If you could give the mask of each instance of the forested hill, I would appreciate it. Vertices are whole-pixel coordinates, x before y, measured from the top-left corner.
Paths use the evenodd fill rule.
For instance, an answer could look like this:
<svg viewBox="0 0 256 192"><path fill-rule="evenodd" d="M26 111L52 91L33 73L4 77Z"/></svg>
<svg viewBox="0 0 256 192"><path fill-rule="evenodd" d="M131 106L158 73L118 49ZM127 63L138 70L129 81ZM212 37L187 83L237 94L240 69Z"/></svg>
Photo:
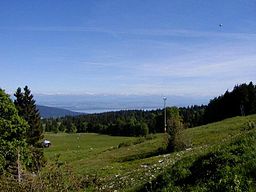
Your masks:
<svg viewBox="0 0 256 192"><path fill-rule="evenodd" d="M75 116L83 114L83 113L76 112L60 108L52 107L37 105L37 107L40 113L41 117L46 118L54 118L68 116Z"/></svg>
<svg viewBox="0 0 256 192"><path fill-rule="evenodd" d="M163 132L164 122L163 112L162 108L157 110L148 111L138 110L125 110L121 111L82 115L77 117L67 117L56 119L45 119L43 122L46 131L52 131L56 132L60 131L73 132L73 131L80 132L90 132L114 135L131 136L136 136L146 134L147 132L154 133ZM232 91L227 91L223 94L210 100L209 105L181 107L180 108L174 107L167 107L166 111L167 113L167 122L172 119L172 111L178 111L180 116L179 118L182 123L184 128L189 128L222 120L230 117L250 115L256 113L256 86L251 82L247 84L236 85Z"/></svg>

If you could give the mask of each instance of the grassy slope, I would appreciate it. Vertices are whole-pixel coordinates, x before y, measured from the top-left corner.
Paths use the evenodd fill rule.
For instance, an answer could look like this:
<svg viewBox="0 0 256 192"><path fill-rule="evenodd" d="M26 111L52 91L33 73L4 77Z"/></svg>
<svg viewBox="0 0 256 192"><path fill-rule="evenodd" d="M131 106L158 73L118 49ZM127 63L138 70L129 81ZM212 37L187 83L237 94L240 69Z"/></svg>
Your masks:
<svg viewBox="0 0 256 192"><path fill-rule="evenodd" d="M256 115L249 115L251 116L241 117L236 117L227 119L219 122L213 123L206 125L190 129L187 129L184 134L185 138L190 138L193 146L198 146L207 145L218 144L218 143L228 139L237 135L238 134L240 134L243 129L248 121L252 121L256 122Z"/></svg>
<svg viewBox="0 0 256 192"><path fill-rule="evenodd" d="M159 134L153 139L142 142L137 138L119 137L115 137L93 134L46 134L47 139L51 140L54 144L48 149L46 149L45 154L51 162L57 154L60 154L60 160L66 164L71 165L73 168L75 173L83 175L97 175L101 185L97 190L110 191L117 189L127 190L154 179L167 167L174 164L176 161L188 156L195 154L202 154L210 150L211 146L221 143L240 134L248 121L256 121L256 115L251 115L253 116L231 118L220 122L185 130L183 136L186 140L190 140L192 147L191 149L175 153L155 156L154 155L158 148L163 147L164 136L163 134ZM129 145L120 148L116 147L123 142ZM139 143L137 144L130 144L132 143Z"/></svg>
<svg viewBox="0 0 256 192"><path fill-rule="evenodd" d="M194 153L182 158L174 164L168 167L155 179L143 185L135 190L133 191L216 191L256 191L256 142L256 115L246 117L239 117L230 119L217 123L192 130L192 132L201 135L200 130L202 128L209 129L206 131L208 140L199 137L199 140L193 140L204 145L198 148L200 149L205 149ZM219 133L219 137L216 135L223 129L223 133ZM213 131L214 126L216 126L217 130Z"/></svg>

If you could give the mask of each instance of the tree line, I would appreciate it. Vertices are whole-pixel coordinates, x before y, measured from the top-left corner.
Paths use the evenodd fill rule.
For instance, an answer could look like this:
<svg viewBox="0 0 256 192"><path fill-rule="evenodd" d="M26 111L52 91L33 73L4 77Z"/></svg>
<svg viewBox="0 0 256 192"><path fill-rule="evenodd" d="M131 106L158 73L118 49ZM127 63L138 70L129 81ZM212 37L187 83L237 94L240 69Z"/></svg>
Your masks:
<svg viewBox="0 0 256 192"><path fill-rule="evenodd" d="M43 119L42 121L45 131L50 132L64 132L71 133L80 132L78 133L90 132L113 135L126 136L141 136L145 135L149 133L159 133L164 132L164 118L162 109L155 110L146 111L142 110L124 110L113 112L107 112L96 114L91 114L76 116L68 116L60 118L51 118ZM184 127L187 128L198 126L203 124L203 116L206 106L202 105L200 106L194 105L196 106L182 107L179 108L175 107L167 107L167 111L171 110L174 108L178 110L182 122ZM167 119L171 118L171 114L167 113Z"/></svg>
<svg viewBox="0 0 256 192"><path fill-rule="evenodd" d="M112 135L133 136L140 136L145 135L148 133L157 133L164 132L164 120L163 109L158 109L156 110L147 111L141 110L123 110L115 112L108 112L97 114L91 114L76 116L72 117L68 116L60 118L51 118L42 120L45 131L58 132L66 132L70 133L79 132L79 133L86 132L93 132ZM196 105L185 107L167 107L167 111L170 110L177 109L183 126L185 128L189 128L213 122L240 115L248 115L256 112L256 86L251 82L247 84L236 85L232 91L227 90L224 94L214 98L210 101L208 105ZM167 119L173 118L171 116L167 114Z"/></svg>
<svg viewBox="0 0 256 192"><path fill-rule="evenodd" d="M256 86L251 82L247 84L236 85L232 91L228 91L228 90L222 95L211 100L206 108L203 118L204 119L204 123L208 123L222 120L226 118L237 116L241 116L248 115L256 113Z"/></svg>

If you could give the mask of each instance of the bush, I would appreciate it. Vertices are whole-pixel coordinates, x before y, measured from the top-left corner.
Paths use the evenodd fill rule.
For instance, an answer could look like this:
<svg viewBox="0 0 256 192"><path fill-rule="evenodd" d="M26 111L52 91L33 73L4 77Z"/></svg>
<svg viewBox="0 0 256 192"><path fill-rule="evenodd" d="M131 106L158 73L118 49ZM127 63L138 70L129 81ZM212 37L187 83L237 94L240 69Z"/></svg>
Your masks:
<svg viewBox="0 0 256 192"><path fill-rule="evenodd" d="M61 192L78 191L87 191L87 189L92 189L96 190L100 187L100 183L98 178L94 175L80 176L75 175L71 168L62 166L61 163L56 160L56 162L52 164L48 164L46 168L41 172L36 175L28 173L22 175L22 181L19 183L16 178L10 175L0 175L0 187L1 191L25 192L29 191L44 192L56 192L63 191Z"/></svg>

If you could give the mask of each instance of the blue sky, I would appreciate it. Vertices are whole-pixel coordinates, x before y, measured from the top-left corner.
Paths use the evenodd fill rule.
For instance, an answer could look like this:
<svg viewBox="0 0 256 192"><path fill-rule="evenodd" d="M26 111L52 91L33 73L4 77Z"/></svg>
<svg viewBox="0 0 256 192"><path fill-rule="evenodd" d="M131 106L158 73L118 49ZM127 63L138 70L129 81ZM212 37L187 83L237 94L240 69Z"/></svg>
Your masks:
<svg viewBox="0 0 256 192"><path fill-rule="evenodd" d="M169 95L199 97L213 97L221 94L227 89L231 90L234 85L252 81L256 84L256 0L120 0L30 0L24 1L16 0L0 1L0 87L4 89L9 93L13 93L18 87L28 85L35 94L76 94L155 95Z"/></svg>

